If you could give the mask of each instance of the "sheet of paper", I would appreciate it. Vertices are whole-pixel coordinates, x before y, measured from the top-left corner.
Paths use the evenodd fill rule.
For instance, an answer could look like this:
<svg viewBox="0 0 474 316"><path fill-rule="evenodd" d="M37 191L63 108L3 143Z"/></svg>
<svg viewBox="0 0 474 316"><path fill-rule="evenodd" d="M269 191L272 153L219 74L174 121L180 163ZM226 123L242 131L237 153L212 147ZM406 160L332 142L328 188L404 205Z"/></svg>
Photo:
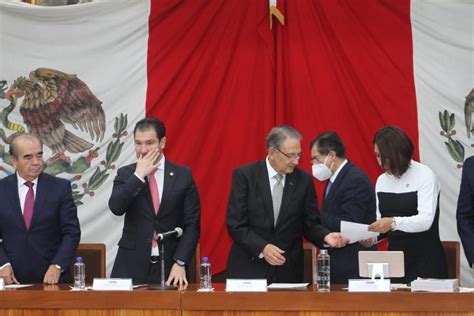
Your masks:
<svg viewBox="0 0 474 316"><path fill-rule="evenodd" d="M6 285L5 288L8 289L15 289L19 288L30 287L34 285L32 284L12 284L10 285Z"/></svg>
<svg viewBox="0 0 474 316"><path fill-rule="evenodd" d="M287 289L300 288L304 288L308 287L309 283L273 283L268 286L268 289Z"/></svg>
<svg viewBox="0 0 474 316"><path fill-rule="evenodd" d="M343 237L349 241L349 243L354 243L363 240L376 237L380 234L379 233L373 232L368 231L368 225L364 224L357 223L345 221L341 221L341 233Z"/></svg>

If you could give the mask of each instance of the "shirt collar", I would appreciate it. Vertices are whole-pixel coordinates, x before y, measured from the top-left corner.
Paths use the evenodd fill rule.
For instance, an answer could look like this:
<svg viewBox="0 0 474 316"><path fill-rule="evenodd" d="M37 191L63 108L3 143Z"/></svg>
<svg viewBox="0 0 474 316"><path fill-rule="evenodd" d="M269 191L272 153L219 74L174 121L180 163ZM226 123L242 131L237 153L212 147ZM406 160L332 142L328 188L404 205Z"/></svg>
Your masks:
<svg viewBox="0 0 474 316"><path fill-rule="evenodd" d="M346 165L348 161L349 160L345 159L344 160L339 167L330 178L330 180L333 184L334 183L338 175L344 166L345 165Z"/></svg>
<svg viewBox="0 0 474 316"><path fill-rule="evenodd" d="M17 177L17 181L18 187L20 187L24 186L24 183L28 181L24 179L18 174L20 173L16 172ZM38 177L30 182L34 183L34 187L36 187L38 182Z"/></svg>
<svg viewBox="0 0 474 316"><path fill-rule="evenodd" d="M266 164L269 178L270 180L275 178L273 177L278 173L271 165L269 161L268 155L266 159ZM282 177L282 181L284 181L286 176L287 175L281 175Z"/></svg>

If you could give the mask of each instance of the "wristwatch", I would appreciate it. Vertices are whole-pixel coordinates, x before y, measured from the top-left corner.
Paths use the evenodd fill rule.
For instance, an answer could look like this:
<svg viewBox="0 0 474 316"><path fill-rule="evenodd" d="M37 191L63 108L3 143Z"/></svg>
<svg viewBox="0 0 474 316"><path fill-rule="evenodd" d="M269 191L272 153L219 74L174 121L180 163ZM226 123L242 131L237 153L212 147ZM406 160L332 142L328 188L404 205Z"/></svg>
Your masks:
<svg viewBox="0 0 474 316"><path fill-rule="evenodd" d="M391 229L391 231L395 231L397 227L397 224L395 218L392 218Z"/></svg>
<svg viewBox="0 0 474 316"><path fill-rule="evenodd" d="M54 264L55 267L61 272L63 272L62 267L60 265Z"/></svg>
<svg viewBox="0 0 474 316"><path fill-rule="evenodd" d="M179 259L175 259L175 262L180 266L185 266L185 262Z"/></svg>

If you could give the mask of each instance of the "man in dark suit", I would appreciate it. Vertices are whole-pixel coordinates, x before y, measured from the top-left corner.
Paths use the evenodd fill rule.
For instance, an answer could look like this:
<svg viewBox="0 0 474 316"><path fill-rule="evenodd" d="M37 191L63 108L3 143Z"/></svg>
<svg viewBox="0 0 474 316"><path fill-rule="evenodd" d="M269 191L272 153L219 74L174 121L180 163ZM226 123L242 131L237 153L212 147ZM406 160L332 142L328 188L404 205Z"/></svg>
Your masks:
<svg viewBox="0 0 474 316"><path fill-rule="evenodd" d="M464 251L470 266L474 265L474 156L464 160L462 176L456 214L458 231L463 245Z"/></svg>
<svg viewBox="0 0 474 316"><path fill-rule="evenodd" d="M41 141L33 135L23 134L14 138L10 146L10 152L16 173L0 180L0 239L4 239L0 244L0 277L4 278L6 284L19 283L40 283L53 284L70 282L69 266L80 239L80 230L76 206L73 200L70 183L66 180L54 177L43 173L43 151Z"/></svg>
<svg viewBox="0 0 474 316"><path fill-rule="evenodd" d="M325 132L316 137L311 143L310 147L313 166L313 176L321 181L329 180L326 185L324 193L321 215L323 225L332 231L340 232L341 220L358 223L369 224L376 220L376 206L374 189L367 175L351 162L346 159L346 151L345 146L336 132ZM357 242L340 249L330 249L329 253L331 257L331 282L335 284L340 283L347 284L350 278L359 278L358 265L358 251L363 250L369 250Z"/></svg>
<svg viewBox="0 0 474 316"><path fill-rule="evenodd" d="M135 149L137 156L137 162L120 168L115 179L111 196L109 200L109 207L115 215L125 215L123 234L118 244L119 248L112 271L111 277L132 278L134 283L161 283L159 246L154 240L154 235L172 230L179 226L184 232L179 239L175 238L161 241L165 243L165 270L168 277L165 283L176 285L187 284L185 267L192 258L200 235L200 204L199 195L191 171L188 167L178 165L166 160L163 151L166 143L165 126L159 119L145 118L137 123L134 130Z"/></svg>
<svg viewBox="0 0 474 316"><path fill-rule="evenodd" d="M227 212L227 226L233 243L228 259L226 274L228 278L266 278L269 283L278 282L303 282L303 237L320 246L326 243L334 247L340 247L346 244L339 233L332 233L320 223L314 186L310 175L296 167L301 156L300 134L290 126L280 126L272 129L266 139L267 159L240 167L234 171Z"/></svg>

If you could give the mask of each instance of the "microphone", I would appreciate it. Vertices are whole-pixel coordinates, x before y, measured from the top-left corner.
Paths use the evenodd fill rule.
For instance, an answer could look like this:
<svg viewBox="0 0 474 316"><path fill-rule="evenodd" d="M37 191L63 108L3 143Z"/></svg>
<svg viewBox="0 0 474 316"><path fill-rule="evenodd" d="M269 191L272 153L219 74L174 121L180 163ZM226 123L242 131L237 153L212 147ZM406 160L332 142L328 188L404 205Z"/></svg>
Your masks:
<svg viewBox="0 0 474 316"><path fill-rule="evenodd" d="M165 239L173 238L174 237L178 238L182 236L183 232L183 230L179 227L174 228L176 229L166 232L157 234L157 235L156 239L161 241Z"/></svg>

